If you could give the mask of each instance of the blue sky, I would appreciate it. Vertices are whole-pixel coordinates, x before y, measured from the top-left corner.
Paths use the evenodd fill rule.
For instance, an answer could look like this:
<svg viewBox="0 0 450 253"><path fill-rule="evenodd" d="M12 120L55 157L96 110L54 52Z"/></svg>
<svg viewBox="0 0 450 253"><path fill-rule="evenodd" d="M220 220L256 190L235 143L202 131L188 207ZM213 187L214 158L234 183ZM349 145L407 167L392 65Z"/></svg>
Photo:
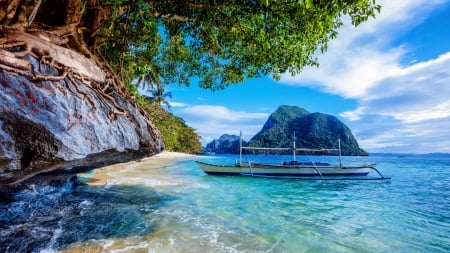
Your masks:
<svg viewBox="0 0 450 253"><path fill-rule="evenodd" d="M188 87L173 85L167 88L173 94L170 111L181 117L202 136L203 145L223 134L238 134L242 129L244 139L248 140L259 131L270 114L281 105L293 105L302 107L311 112L319 112L335 115L351 129L361 147L369 152L385 152L408 153L450 152L450 0L377 0L382 6L382 11L377 17L355 28L344 18L346 24L339 31L338 38L330 43L328 51L324 54L317 54L320 68L309 67L297 76L284 75L279 82L271 78L253 79L231 86L224 90L214 92L198 88L195 83Z"/></svg>

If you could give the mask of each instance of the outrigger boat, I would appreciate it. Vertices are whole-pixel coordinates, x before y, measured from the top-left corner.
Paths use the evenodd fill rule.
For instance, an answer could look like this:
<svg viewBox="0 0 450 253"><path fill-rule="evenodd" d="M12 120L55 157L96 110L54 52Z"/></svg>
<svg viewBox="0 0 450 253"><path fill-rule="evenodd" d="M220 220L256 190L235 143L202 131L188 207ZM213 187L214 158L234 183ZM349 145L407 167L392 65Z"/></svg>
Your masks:
<svg viewBox="0 0 450 253"><path fill-rule="evenodd" d="M242 147L242 138L240 144L240 148L239 161L229 165L219 165L211 164L199 161L195 161L200 168L208 175L250 176L257 177L293 178L310 179L337 180L343 180L347 179L358 180L376 180L391 179L383 176L375 167L375 164L353 165L342 165L341 156L340 139L338 149L316 149L296 148L294 140L292 148L269 148L247 147ZM280 151L293 150L293 161L278 164L266 163L242 162L242 149L253 150L276 150ZM339 164L335 165L319 162L298 162L296 159L296 151L318 152L331 151L339 151ZM376 177L366 177L371 171L375 171L380 176Z"/></svg>

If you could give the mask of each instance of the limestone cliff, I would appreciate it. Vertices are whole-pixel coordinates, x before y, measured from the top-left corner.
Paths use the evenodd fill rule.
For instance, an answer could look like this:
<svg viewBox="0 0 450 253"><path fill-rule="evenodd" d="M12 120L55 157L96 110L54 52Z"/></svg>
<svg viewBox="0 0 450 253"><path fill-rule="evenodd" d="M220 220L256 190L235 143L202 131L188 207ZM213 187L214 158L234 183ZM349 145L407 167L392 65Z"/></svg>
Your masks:
<svg viewBox="0 0 450 253"><path fill-rule="evenodd" d="M271 114L261 130L249 142L249 146L266 147L291 147L294 132L296 136L295 142L298 148L338 148L338 141L340 138L341 144L342 155L357 156L365 156L369 153L360 148L349 127L348 127L336 117L331 115L320 113L310 113L304 109L296 106L292 106L282 105L275 112Z"/></svg>
<svg viewBox="0 0 450 253"><path fill-rule="evenodd" d="M206 145L205 152L211 153L222 154L237 154L239 153L240 145L240 137L236 135L223 134L219 139L215 139ZM242 146L247 146L247 142L243 141L242 142Z"/></svg>
<svg viewBox="0 0 450 253"><path fill-rule="evenodd" d="M63 170L82 168L93 168L119 162L123 162L160 152L163 148L162 140L159 132L138 108L112 90L100 89L95 84L104 78L102 71L95 72L95 68L87 70L82 68L89 65L95 67L95 63L82 55L66 57L79 65L68 68L57 68L55 63L47 64L42 58L38 60L30 54L19 60L25 63L25 67L3 65L0 69L0 186L22 180L42 171ZM83 75L77 73L81 70Z"/></svg>

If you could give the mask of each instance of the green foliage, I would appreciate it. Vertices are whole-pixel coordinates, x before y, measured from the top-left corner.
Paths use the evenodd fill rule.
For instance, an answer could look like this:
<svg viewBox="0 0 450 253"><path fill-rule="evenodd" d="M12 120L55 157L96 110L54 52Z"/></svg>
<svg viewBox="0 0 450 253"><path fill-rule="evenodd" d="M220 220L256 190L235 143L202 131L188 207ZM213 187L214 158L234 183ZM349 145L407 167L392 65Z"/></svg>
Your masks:
<svg viewBox="0 0 450 253"><path fill-rule="evenodd" d="M105 1L104 5L112 5L111 17L104 23L103 27L100 31L101 40L99 43L99 50L103 56L117 73L124 83L131 83L132 80L143 75L153 75L157 80L158 72L158 62L159 46L163 41L160 36L158 30L158 20L148 8L148 4L144 4L143 1L131 1L113 0L111 1Z"/></svg>
<svg viewBox="0 0 450 253"><path fill-rule="evenodd" d="M169 102L165 99L168 97L172 98L172 93L170 92L165 92L165 90L163 86L159 83L157 83L157 84L153 86L154 87L148 90L151 94L151 96L146 96L146 97L150 102L160 106L164 104L165 105L170 106Z"/></svg>
<svg viewBox="0 0 450 253"><path fill-rule="evenodd" d="M151 118L153 123L154 123L161 133L165 145L165 149L169 151L188 153L201 153L202 149L200 141L200 137L195 131L195 130L185 124L184 120L166 111L159 106L155 104L146 104L143 108L147 111Z"/></svg>
<svg viewBox="0 0 450 253"><path fill-rule="evenodd" d="M270 75L278 79L282 73L299 74L305 66L319 66L314 54L317 50L326 51L328 42L337 37L337 29L343 24L341 19L344 14L350 16L353 24L358 25L381 10L374 0L302 0L296 1L274 0L172 0L160 1L138 0L117 0L89 1L92 10L105 10L100 12L93 11L88 13L108 13L108 17L101 30L91 33L94 43L93 48L101 54L126 85L138 81L138 85L146 86L152 92L152 96L147 98L140 96L132 85L129 86L139 104L151 107L150 114L163 135L167 150L187 152L200 152L199 137L193 130L186 126L183 120L163 111L155 105L167 104L165 98L171 95L163 90L166 85L172 83L189 86L193 79L203 88L214 90L223 89L229 85L241 82L248 78L255 78ZM100 21L104 16L98 16Z"/></svg>
<svg viewBox="0 0 450 253"><path fill-rule="evenodd" d="M264 147L276 147L283 148L292 147L294 131L296 136L295 140L297 148L329 148L338 149L338 139L341 139L341 149L343 155L368 155L365 151L360 148L350 129L336 117L330 115L319 113L309 113L304 109L294 106L280 106L269 118L260 132L255 135L249 142L249 146Z"/></svg>
<svg viewBox="0 0 450 253"><path fill-rule="evenodd" d="M242 82L244 79L271 75L276 78L286 72L297 74L306 66L318 66L317 60L313 56L317 49L326 51L329 40L337 36L337 28L342 25L341 17L344 13L350 16L354 25L358 25L379 12L380 6L375 4L375 0L306 0L302 1L268 0L227 0L196 1L182 0L153 1L143 0L109 0L101 5L112 7L112 14L101 33L103 39L100 45L102 53L126 83L138 77L147 75L148 84L159 82L163 85L174 83L189 85L193 77L198 77L200 87L211 89L222 89L231 84Z"/></svg>

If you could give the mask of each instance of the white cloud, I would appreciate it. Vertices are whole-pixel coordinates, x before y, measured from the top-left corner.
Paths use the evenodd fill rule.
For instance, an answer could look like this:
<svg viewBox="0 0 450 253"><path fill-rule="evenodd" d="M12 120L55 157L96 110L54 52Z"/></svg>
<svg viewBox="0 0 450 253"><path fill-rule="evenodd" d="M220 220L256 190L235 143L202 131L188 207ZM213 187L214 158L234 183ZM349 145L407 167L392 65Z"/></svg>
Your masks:
<svg viewBox="0 0 450 253"><path fill-rule="evenodd" d="M256 119L267 118L267 114L263 113L251 113L240 111L233 111L224 106L200 105L195 105L197 106L192 106L184 109L180 112L194 116L202 117L206 117L211 120L217 120L221 121L225 120L229 122L238 122L244 120L249 120Z"/></svg>
<svg viewBox="0 0 450 253"><path fill-rule="evenodd" d="M405 124L401 122L388 117L383 117L379 116L378 122L374 123L369 115L364 115L361 121L354 122L353 128L357 129L354 133L358 138L359 145L373 152L388 152L411 153L447 152L449 152L450 140L448 137L448 129L450 129L450 117L438 119L433 119L417 122Z"/></svg>
<svg viewBox="0 0 450 253"><path fill-rule="evenodd" d="M367 94L367 90L372 87L385 76L391 75L397 72L399 68L397 64L401 54L400 49L396 49L386 52L376 52L369 48L361 48L353 50L351 49L343 50L335 48L334 50L323 56L318 69L312 68L307 68L298 76L293 77L289 76L283 76L281 82L287 83L293 85L306 85L319 88L327 92L339 95L346 98L360 98Z"/></svg>
<svg viewBox="0 0 450 253"><path fill-rule="evenodd" d="M170 103L169 101L170 107L185 107L190 105L183 103L179 102L175 102L171 101Z"/></svg>
<svg viewBox="0 0 450 253"><path fill-rule="evenodd" d="M270 114L262 113L253 113L242 111L234 111L224 106L204 105L188 106L177 111L176 114L184 118L187 124L197 130L199 134L203 137L202 144L204 145L214 139L218 138L223 134L233 134L238 135L241 130L243 134L243 139L248 140L261 129L262 126Z"/></svg>
<svg viewBox="0 0 450 253"><path fill-rule="evenodd" d="M355 28L347 23L339 32L338 38L330 43L328 52L318 56L320 68L307 68L299 75L293 77L286 75L282 77L281 82L289 85L308 86L314 87L330 93L358 100L359 106L354 110L339 114L350 121L348 124L355 134L361 146L371 151L426 152L436 151L450 152L449 133L441 129L450 129L450 52L424 62L417 59L410 61L408 66L403 66L402 61L409 49L403 45L391 47L391 43L406 31L419 24L434 10L447 1L441 0L416 0L394 1L376 1L382 5L382 12L377 17Z"/></svg>
<svg viewBox="0 0 450 253"><path fill-rule="evenodd" d="M390 48L388 44L404 29L416 25L426 17L428 12L446 1L440 0L405 0L403 1L376 1L382 5L382 11L375 19L371 19L357 27L352 26L348 18L344 19L345 24L339 31L338 38L330 42L328 52L318 55L320 68L308 67L300 74L294 77L287 74L282 76L281 82L292 85L309 86L316 87L330 93L337 94L347 98L359 98L367 95L367 90L375 86L379 81L396 74L401 70L400 61L406 50L402 47Z"/></svg>
<svg viewBox="0 0 450 253"><path fill-rule="evenodd" d="M369 94L359 99L361 105L356 110L342 113L341 116L345 117L351 120L359 120L363 114L377 114L391 117L400 121L407 123L418 122L433 119L446 118L450 116L450 53L446 53L436 59L420 63L401 69L397 74L378 82L375 86L368 90Z"/></svg>

